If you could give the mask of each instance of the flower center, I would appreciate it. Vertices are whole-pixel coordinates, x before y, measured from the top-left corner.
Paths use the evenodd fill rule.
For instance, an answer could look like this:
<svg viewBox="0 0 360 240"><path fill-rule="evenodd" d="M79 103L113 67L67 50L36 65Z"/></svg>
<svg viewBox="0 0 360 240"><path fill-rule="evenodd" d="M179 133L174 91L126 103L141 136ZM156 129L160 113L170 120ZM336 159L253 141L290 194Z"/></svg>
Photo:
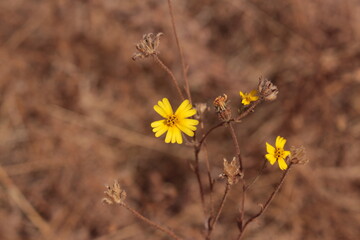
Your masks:
<svg viewBox="0 0 360 240"><path fill-rule="evenodd" d="M173 114L174 115L169 116L166 120L166 125L170 127L174 126L178 121L178 117L177 116Z"/></svg>
<svg viewBox="0 0 360 240"><path fill-rule="evenodd" d="M284 149L280 148L276 148L275 155L275 156L277 159L280 158L285 158L283 157L284 155Z"/></svg>

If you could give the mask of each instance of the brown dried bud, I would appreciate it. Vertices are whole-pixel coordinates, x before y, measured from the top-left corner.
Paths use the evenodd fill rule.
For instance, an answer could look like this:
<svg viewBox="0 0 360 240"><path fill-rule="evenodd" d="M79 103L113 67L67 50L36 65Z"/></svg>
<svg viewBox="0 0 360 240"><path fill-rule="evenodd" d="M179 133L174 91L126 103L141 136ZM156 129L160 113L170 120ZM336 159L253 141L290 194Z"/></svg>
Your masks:
<svg viewBox="0 0 360 240"><path fill-rule="evenodd" d="M117 180L115 180L113 185L111 186L106 186L107 190L105 191L104 192L107 197L103 199L102 198L102 202L109 204L123 204L127 196L125 191L121 189L121 188Z"/></svg>
<svg viewBox="0 0 360 240"><path fill-rule="evenodd" d="M229 121L231 118L231 109L227 106L228 102L229 102L226 94L223 94L223 96L219 96L214 100L213 104L215 108L215 110L220 120L227 121Z"/></svg>
<svg viewBox="0 0 360 240"><path fill-rule="evenodd" d="M259 79L258 88L259 96L265 100L268 101L272 101L276 99L277 97L278 91L279 93L278 89L272 82L265 78L260 77Z"/></svg>
<svg viewBox="0 0 360 240"><path fill-rule="evenodd" d="M227 179L227 183L230 185L232 185L234 184L238 181L238 177L241 177L239 163L235 157L234 157L232 161L229 163L224 157L224 173L219 176L224 177L228 178Z"/></svg>
<svg viewBox="0 0 360 240"><path fill-rule="evenodd" d="M144 58L148 57L152 55L157 55L159 52L157 50L159 46L160 42L160 37L164 34L162 33L158 33L155 37L153 33L149 33L144 35L143 36L143 40L142 40L136 45L136 49L139 51L136 53L134 53L132 59L135 60Z"/></svg>
<svg viewBox="0 0 360 240"><path fill-rule="evenodd" d="M290 149L291 154L290 157L290 162L294 164L303 164L301 165L308 163L309 159L307 157L305 149L303 146L297 147L292 146Z"/></svg>

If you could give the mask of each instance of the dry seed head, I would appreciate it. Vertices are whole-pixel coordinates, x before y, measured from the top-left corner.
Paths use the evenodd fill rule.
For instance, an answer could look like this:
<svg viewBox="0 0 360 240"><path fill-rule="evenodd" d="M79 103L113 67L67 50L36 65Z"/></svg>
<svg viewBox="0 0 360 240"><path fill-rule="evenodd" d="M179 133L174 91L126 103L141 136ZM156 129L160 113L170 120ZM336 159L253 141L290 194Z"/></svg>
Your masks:
<svg viewBox="0 0 360 240"><path fill-rule="evenodd" d="M239 163L235 157L234 157L232 161L229 163L224 157L224 172L219 176L227 178L227 182L229 185L233 185L234 184L238 181L238 177L241 177Z"/></svg>
<svg viewBox="0 0 360 240"><path fill-rule="evenodd" d="M259 96L263 99L267 101L272 101L276 99L277 97L278 91L279 93L278 89L272 82L265 78L260 77L259 79L258 88Z"/></svg>
<svg viewBox="0 0 360 240"><path fill-rule="evenodd" d="M309 162L309 159L307 157L305 148L303 146L297 147L292 146L290 149L291 154L290 158L290 162L294 164L299 164L303 165Z"/></svg>
<svg viewBox="0 0 360 240"><path fill-rule="evenodd" d="M103 198L102 201L103 202L109 204L123 204L126 198L126 192L122 189L121 188L117 180L114 180L114 184L111 186L106 186L107 190L105 191L104 192L107 197Z"/></svg>
<svg viewBox="0 0 360 240"><path fill-rule="evenodd" d="M157 33L155 37L153 33L143 34L143 38L136 46L136 50L137 48L138 52L134 53L132 59L135 60L144 58L148 57L152 55L157 55L159 52L157 50L159 46L160 42L160 37L164 34L162 33Z"/></svg>
<svg viewBox="0 0 360 240"><path fill-rule="evenodd" d="M231 118L231 110L228 105L228 101L229 102L226 94L223 94L223 96L219 96L214 100L213 104L215 108L215 110L219 118L220 119L224 121L229 121Z"/></svg>

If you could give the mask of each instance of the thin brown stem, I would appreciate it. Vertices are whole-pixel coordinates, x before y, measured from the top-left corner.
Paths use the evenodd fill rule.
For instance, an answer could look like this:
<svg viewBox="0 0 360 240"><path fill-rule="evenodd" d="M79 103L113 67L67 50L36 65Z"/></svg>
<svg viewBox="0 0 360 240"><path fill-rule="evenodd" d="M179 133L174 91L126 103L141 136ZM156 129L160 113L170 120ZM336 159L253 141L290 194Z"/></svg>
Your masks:
<svg viewBox="0 0 360 240"><path fill-rule="evenodd" d="M209 159L208 152L207 148L206 141L204 142L205 156L205 160L207 171L208 179L209 183L210 199L210 215L212 218L214 213L213 198L213 189L214 183L211 174L211 169Z"/></svg>
<svg viewBox="0 0 360 240"><path fill-rule="evenodd" d="M185 98L179 86L179 84L174 75L172 71L161 61L157 55L153 55L153 58L156 63L160 65L159 66L169 74L178 92L178 93L182 100L185 100Z"/></svg>
<svg viewBox="0 0 360 240"><path fill-rule="evenodd" d="M240 149L236 134L231 121L230 123L229 121L228 126L229 124L229 128L232 138L236 153L239 163L240 168L240 172L243 173L243 165L241 155Z"/></svg>
<svg viewBox="0 0 360 240"><path fill-rule="evenodd" d="M134 209L129 206L125 203L122 203L121 206L122 206L131 212L134 216L148 224L153 227L165 233L174 239L178 240L182 240L182 238L178 236L172 231L167 228L164 227L156 223L145 217Z"/></svg>
<svg viewBox="0 0 360 240"><path fill-rule="evenodd" d="M222 122L220 123L219 123L212 127L204 134L200 140L198 145L197 148L197 152L199 152L201 148L202 145L209 134L214 130L224 125L227 122Z"/></svg>
<svg viewBox="0 0 360 240"><path fill-rule="evenodd" d="M206 211L205 204L205 196L202 182L200 174L199 161L199 152L198 152L196 147L194 147L195 161L195 166L193 166L193 170L196 176L199 187L200 194L201 200L202 205L204 213L204 215Z"/></svg>
<svg viewBox="0 0 360 240"><path fill-rule="evenodd" d="M246 191L247 191L245 181L246 180L242 179L242 194L240 210L240 216L239 220L238 225L240 228L241 230L244 222L245 207Z"/></svg>
<svg viewBox="0 0 360 240"><path fill-rule="evenodd" d="M267 161L266 158L260 170L259 171L257 176L246 186L246 190L248 190L258 179L262 174L264 169L265 169L265 168L267 164Z"/></svg>
<svg viewBox="0 0 360 240"><path fill-rule="evenodd" d="M179 39L177 33L174 15L173 13L173 9L172 5L171 0L168 0L169 14L170 12L172 26L176 42L177 47L179 52L181 64L182 66L182 73L185 84L187 96L190 102L191 104L192 102L190 91L189 84L186 72L186 67L182 50Z"/></svg>
<svg viewBox="0 0 360 240"><path fill-rule="evenodd" d="M206 238L208 240L210 239L211 234L214 229L220 215L223 209L225 202L226 199L230 190L231 186L230 184L226 184L226 186L223 197L222 198L219 208L213 221L211 221Z"/></svg>
<svg viewBox="0 0 360 240"><path fill-rule="evenodd" d="M248 108L237 117L234 119L232 120L236 122L237 122L244 118L245 117L251 112L254 110L257 105L263 101L264 100L260 99L256 101Z"/></svg>
<svg viewBox="0 0 360 240"><path fill-rule="evenodd" d="M287 170L284 172L280 181L265 203L265 204L261 206L261 210L255 215L248 219L240 231L239 236L238 234L237 240L240 240L247 226L253 221L257 218L261 216L266 210L280 189L286 177L287 176L292 165L291 163L290 163Z"/></svg>

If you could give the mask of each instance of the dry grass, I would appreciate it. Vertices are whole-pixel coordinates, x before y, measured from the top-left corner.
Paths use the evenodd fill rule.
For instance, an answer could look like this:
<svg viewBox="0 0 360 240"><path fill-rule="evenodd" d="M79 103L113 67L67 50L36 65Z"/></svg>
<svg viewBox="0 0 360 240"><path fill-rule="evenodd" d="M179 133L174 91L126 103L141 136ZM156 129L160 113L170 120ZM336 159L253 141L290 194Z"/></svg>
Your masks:
<svg viewBox="0 0 360 240"><path fill-rule="evenodd" d="M192 150L184 146L169 146L154 137L149 125L156 115L151 109L159 98L175 96L177 92L169 83L169 76L151 61L144 60L137 62L130 60L137 42L145 32L163 32L159 55L181 80L181 66L172 32L166 1L149 0L115 1L55 1L15 0L0 2L0 220L0 239L8 240L25 239L166 239L164 235L139 222L123 209L104 206L101 202L104 185L118 178L128 194L127 202L155 221L165 223L191 239L199 239L204 220L195 177L187 166L186 158L192 156ZM236 106L239 90L250 90L256 83L259 76L263 75L275 82L280 92L277 101L263 105L236 127L246 167L250 169L250 175L254 177L265 153L264 143L278 135L287 136L293 145L303 144L307 149L311 161L308 165L294 169L265 215L249 228L244 239L333 239L356 240L360 234L360 167L359 163L360 127L360 6L356 0L316 0L232 1L174 1L180 39L189 67L188 76L194 102L211 102L216 96L226 93ZM228 132L218 129L207 143L214 177L220 173L224 157L231 159L232 151L226 150L232 143ZM234 239L237 234L234 210L239 203L237 192L229 193L228 199L213 235L213 239ZM273 168L269 167L248 196L249 214L258 211L257 203L264 201L272 185L278 181L280 173ZM206 128L218 121L214 113L210 111ZM223 188L218 184L214 186L219 202Z"/></svg>

